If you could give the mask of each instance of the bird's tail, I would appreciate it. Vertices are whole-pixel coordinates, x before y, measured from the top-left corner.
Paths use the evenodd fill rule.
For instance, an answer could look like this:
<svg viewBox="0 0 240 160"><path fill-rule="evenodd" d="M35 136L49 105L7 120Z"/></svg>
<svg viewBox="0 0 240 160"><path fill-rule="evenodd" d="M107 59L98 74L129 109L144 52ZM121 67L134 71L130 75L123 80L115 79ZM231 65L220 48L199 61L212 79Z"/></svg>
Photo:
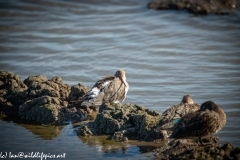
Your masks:
<svg viewBox="0 0 240 160"><path fill-rule="evenodd" d="M102 91L98 96L88 100L84 100L81 104L81 106L92 107L90 106L99 107L101 104L102 106L104 95L104 94Z"/></svg>

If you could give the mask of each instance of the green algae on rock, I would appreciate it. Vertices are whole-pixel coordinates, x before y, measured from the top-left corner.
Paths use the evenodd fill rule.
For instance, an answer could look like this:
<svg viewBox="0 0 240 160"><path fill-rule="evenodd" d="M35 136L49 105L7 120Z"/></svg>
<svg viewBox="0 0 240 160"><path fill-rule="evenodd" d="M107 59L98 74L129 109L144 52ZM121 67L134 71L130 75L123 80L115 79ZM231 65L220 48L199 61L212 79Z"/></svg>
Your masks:
<svg viewBox="0 0 240 160"><path fill-rule="evenodd" d="M18 112L20 117L26 119L30 120L44 124L55 123L62 124L62 123L64 120L64 113L60 110L65 106L63 106L61 101L58 98L46 96L44 96L42 97L36 98L32 100L30 100L21 105Z"/></svg>
<svg viewBox="0 0 240 160"><path fill-rule="evenodd" d="M76 85L74 85L71 87L71 91L68 98L70 102L71 101L75 101L82 98L90 89L86 86L80 83Z"/></svg>
<svg viewBox="0 0 240 160"><path fill-rule="evenodd" d="M121 104L107 103L100 106L99 112L94 122L90 123L87 124L87 128L85 125L77 130L76 131L78 135L85 135L86 131L85 132L84 128L88 130L90 129L92 134L108 134L112 135L112 139L115 139L120 141L124 141L128 139L136 139L141 140L139 139L145 140L146 135L157 126L158 123L160 118L160 114L155 111L150 111L150 110L138 105L126 103L125 105L121 106ZM88 133L90 133L89 130Z"/></svg>
<svg viewBox="0 0 240 160"><path fill-rule="evenodd" d="M75 122L81 121L88 118L84 109L79 109L72 105L73 99L68 97L75 94L83 96L88 90L87 86L82 85L78 88L81 90L74 90L74 94L73 91L68 84L64 83L60 77L54 77L49 80L44 76L40 75L34 76L30 76L22 82L19 76L15 74L5 71L0 71L0 112L9 115L18 116L22 118L31 120L38 123L49 124L63 124L67 121L71 120ZM83 88L82 91L80 88ZM71 103L71 105L68 104Z"/></svg>
<svg viewBox="0 0 240 160"><path fill-rule="evenodd" d="M28 87L23 83L18 75L11 73L7 71L0 71L0 111L9 115L13 115L15 116L17 115L19 106L23 103L28 100L28 93L27 91Z"/></svg>
<svg viewBox="0 0 240 160"><path fill-rule="evenodd" d="M32 99L44 96L57 97L61 99L62 100L66 100L70 92L70 87L69 85L64 83L60 77L53 77L52 79L48 80L45 76L39 75L35 76L30 76L23 82L28 86L29 98L30 99Z"/></svg>

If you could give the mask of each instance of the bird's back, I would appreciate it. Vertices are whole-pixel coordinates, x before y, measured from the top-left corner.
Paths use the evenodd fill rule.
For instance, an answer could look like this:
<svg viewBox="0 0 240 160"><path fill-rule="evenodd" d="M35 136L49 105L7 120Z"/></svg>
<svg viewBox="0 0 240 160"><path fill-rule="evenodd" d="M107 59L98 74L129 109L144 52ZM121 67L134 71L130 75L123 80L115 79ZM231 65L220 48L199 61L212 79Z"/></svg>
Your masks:
<svg viewBox="0 0 240 160"><path fill-rule="evenodd" d="M221 126L221 119L218 113L214 112L216 111L204 110L206 111L199 111L188 114L182 117L179 122L174 126L174 130L171 136L172 138L197 137L207 136L211 134L216 133L219 129L220 124Z"/></svg>
<svg viewBox="0 0 240 160"><path fill-rule="evenodd" d="M184 103L180 103L180 104L175 105L168 109L163 113L159 122L159 125L160 127L168 123L174 122L178 122L179 119L185 115L196 111L200 109L200 105L195 103L193 104Z"/></svg>
<svg viewBox="0 0 240 160"><path fill-rule="evenodd" d="M96 82L96 83L89 92L87 92L83 99L83 102L81 103L82 107L83 105L88 106L94 106L96 107L101 105L102 103L107 102L113 102L117 103L117 102L121 103L125 98L128 90L128 85L126 82L127 86L127 88L118 77L112 76L108 76L106 77L105 77Z"/></svg>
<svg viewBox="0 0 240 160"><path fill-rule="evenodd" d="M126 81L126 87L121 81L119 78L115 78L111 83L104 88L104 99L103 97L104 102L110 102L119 103L123 102L126 97L126 95L128 91L128 84Z"/></svg>
<svg viewBox="0 0 240 160"><path fill-rule="evenodd" d="M97 81L90 91L88 91L85 95L82 100L81 106L100 106L102 103L104 95L104 89L115 79L117 78L114 76L106 76L108 77L104 77Z"/></svg>

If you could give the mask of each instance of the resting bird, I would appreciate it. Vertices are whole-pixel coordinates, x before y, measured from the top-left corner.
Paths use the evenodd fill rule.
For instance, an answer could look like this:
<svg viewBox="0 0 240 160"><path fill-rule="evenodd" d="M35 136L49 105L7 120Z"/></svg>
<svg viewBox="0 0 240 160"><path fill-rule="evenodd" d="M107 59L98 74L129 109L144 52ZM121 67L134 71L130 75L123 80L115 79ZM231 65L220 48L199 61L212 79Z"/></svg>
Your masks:
<svg viewBox="0 0 240 160"><path fill-rule="evenodd" d="M103 103L111 102L115 103L119 103L123 102L126 97L129 87L127 81L126 83L126 78L125 71L123 70L118 70L115 74L114 76L107 76L102 78L96 82L96 83L89 92L86 93L82 100L81 106L85 106L89 107L91 106L98 107Z"/></svg>
<svg viewBox="0 0 240 160"><path fill-rule="evenodd" d="M226 116L223 110L217 106L214 102L210 101L207 101L202 104L199 111L194 112L186 115L182 117L178 123L174 126L173 131L171 138L178 138L195 137L199 137L208 136L212 134L216 133L223 128L223 127L226 123Z"/></svg>
<svg viewBox="0 0 240 160"><path fill-rule="evenodd" d="M180 104L175 105L165 111L162 115L158 125L157 129L163 129L163 130L172 128L174 124L178 122L180 119L182 117L187 114L194 112L200 109L200 105L193 102L193 101L189 95L184 95L182 100Z"/></svg>

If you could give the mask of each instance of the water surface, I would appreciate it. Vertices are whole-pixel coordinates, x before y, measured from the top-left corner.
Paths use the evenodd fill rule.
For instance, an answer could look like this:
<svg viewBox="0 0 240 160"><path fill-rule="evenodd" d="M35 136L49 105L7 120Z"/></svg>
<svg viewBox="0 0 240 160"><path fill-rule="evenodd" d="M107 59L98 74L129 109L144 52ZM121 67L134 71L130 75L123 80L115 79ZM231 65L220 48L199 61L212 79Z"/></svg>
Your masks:
<svg viewBox="0 0 240 160"><path fill-rule="evenodd" d="M229 141L236 146L240 146L240 108L240 11L235 11L232 15L220 16L215 15L201 16L195 16L183 11L157 11L147 9L146 5L148 1L143 0L117 1L113 0L105 1L84 1L64 0L60 1L54 0L48 1L17 0L13 1L0 1L0 69L9 71L19 75L23 80L32 75L46 75L49 79L55 76L60 76L66 84L73 85L82 83L90 87L100 78L107 75L113 75L115 71L121 68L125 70L130 88L125 102L142 105L150 109L162 112L173 105L179 103L183 95L189 94L197 104L208 100L212 100L222 108L227 115L227 125L217 134L222 144ZM1 138L5 141L3 149L17 152L21 150L28 152L31 148L36 151L65 152L73 157L93 159L97 157L106 158L108 154L95 145L92 146L77 137L72 130L72 125L60 128L58 133L54 133L55 138L46 140L27 128L13 123L7 123L1 120ZM137 146L130 145L130 149L124 152L111 153L109 159L121 157L128 159L139 159L139 157L145 157Z"/></svg>

